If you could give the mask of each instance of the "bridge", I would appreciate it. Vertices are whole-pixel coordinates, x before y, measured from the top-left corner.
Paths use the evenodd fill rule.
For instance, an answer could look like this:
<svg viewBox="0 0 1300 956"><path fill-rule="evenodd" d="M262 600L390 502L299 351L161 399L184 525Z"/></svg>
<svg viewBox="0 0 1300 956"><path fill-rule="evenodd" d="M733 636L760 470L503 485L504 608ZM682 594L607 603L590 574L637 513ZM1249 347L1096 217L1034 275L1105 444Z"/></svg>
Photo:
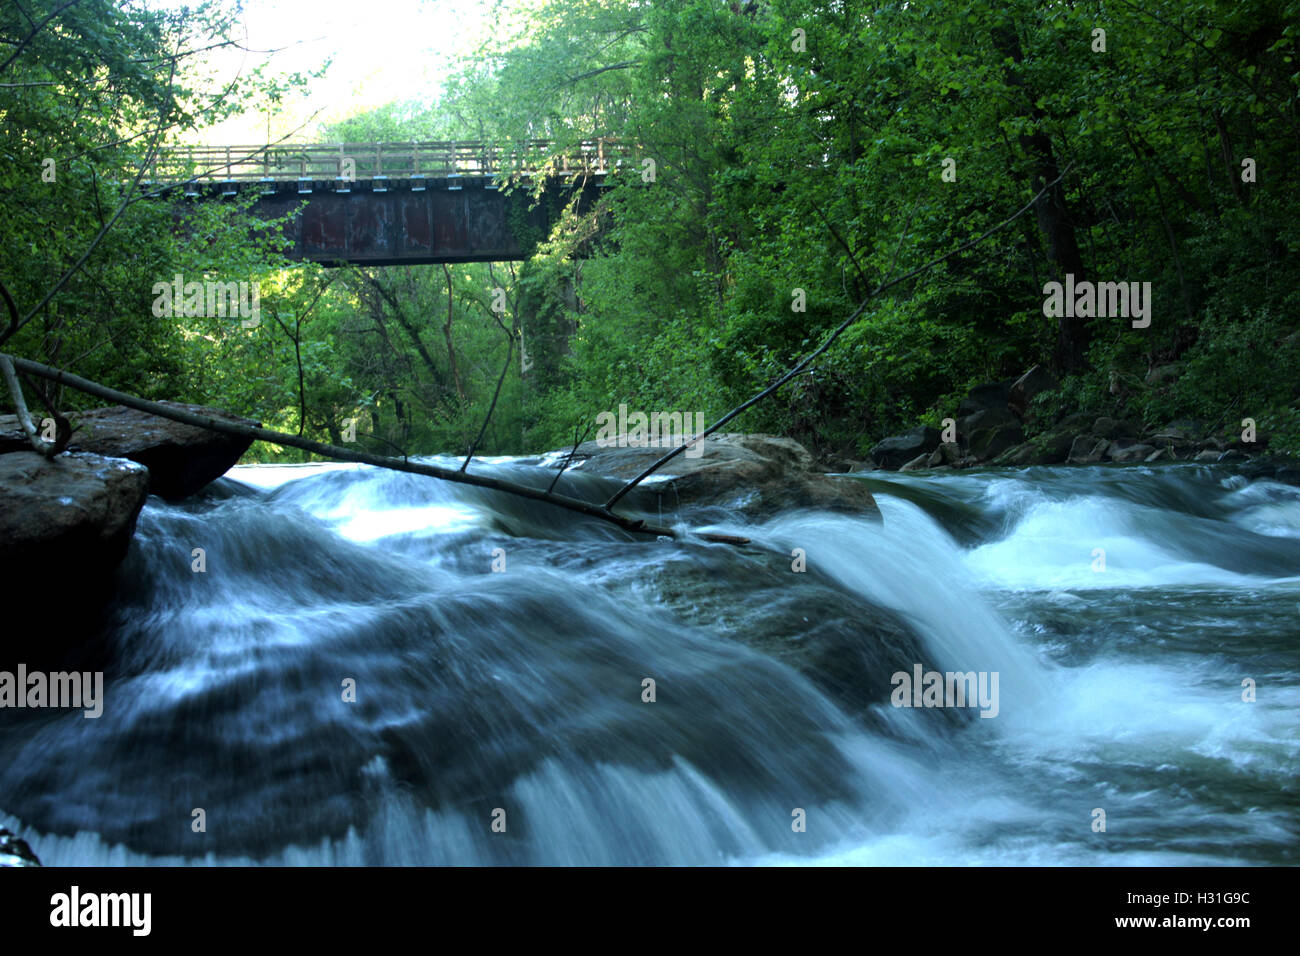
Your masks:
<svg viewBox="0 0 1300 956"><path fill-rule="evenodd" d="M551 141L535 140L505 146L472 141L180 147L161 153L143 181L151 188L173 187L191 201L219 200L257 191L252 212L263 219L295 214L285 231L292 244L290 258L332 265L347 263L378 265L520 260L529 256L537 240L547 235L564 205L578 192L580 209L587 207L616 174L629 172L633 161L629 147L612 141L592 140L557 154ZM541 200L535 204L530 194L540 178L546 181Z"/></svg>

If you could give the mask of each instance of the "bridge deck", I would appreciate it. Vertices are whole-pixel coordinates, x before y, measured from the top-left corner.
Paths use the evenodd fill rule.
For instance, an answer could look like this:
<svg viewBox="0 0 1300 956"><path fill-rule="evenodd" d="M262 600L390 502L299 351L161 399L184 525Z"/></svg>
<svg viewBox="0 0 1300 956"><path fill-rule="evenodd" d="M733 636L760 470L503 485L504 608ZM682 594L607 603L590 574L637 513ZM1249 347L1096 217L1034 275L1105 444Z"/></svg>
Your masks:
<svg viewBox="0 0 1300 956"><path fill-rule="evenodd" d="M577 149L555 156L553 142L544 140L524 141L507 146L473 141L428 141L391 143L286 144L176 147L162 152L145 178L154 182L245 181L313 181L453 178L463 176L504 178L566 176L580 173L608 175L631 163L631 150L626 144L600 139L582 142Z"/></svg>

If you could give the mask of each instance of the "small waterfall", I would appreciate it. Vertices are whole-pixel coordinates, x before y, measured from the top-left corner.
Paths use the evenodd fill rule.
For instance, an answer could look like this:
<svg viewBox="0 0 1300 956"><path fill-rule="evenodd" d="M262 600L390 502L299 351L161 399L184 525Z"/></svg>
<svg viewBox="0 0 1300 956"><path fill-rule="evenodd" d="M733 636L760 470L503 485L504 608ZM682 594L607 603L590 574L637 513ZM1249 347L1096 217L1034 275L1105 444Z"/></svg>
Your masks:
<svg viewBox="0 0 1300 956"><path fill-rule="evenodd" d="M1295 861L1294 773L1300 694L1294 611L1300 600L1300 496L1281 485L1243 483L1216 469L1063 469L872 479L885 521L794 510L756 527L733 515L716 527L752 538L750 547L640 539L539 503L354 465L239 468L203 498L175 506L151 499L142 516L105 637L111 651L103 717L11 711L0 718L0 823L27 837L47 864L704 864L724 862L1011 863ZM892 673L924 669L1000 674L1000 713L891 707ZM549 484L552 472L504 459L490 465L515 479ZM566 492L597 496L603 480L578 473L563 477ZM1088 824L1099 805L1115 820L1109 843ZM1242 676L1261 685L1254 708L1239 700ZM192 570L192 549L203 548L207 570ZM1105 550L1106 571L1093 571L1093 548Z"/></svg>

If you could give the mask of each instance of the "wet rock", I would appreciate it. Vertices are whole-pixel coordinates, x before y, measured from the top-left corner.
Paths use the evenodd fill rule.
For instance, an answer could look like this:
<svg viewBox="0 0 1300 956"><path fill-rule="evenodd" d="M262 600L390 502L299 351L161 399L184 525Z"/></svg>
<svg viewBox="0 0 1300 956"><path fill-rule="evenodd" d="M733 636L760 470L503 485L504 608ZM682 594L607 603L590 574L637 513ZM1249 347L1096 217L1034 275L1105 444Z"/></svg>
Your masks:
<svg viewBox="0 0 1300 956"><path fill-rule="evenodd" d="M1216 449L1208 448L1197 453L1193 460L1199 462L1216 462L1220 459L1221 452Z"/></svg>
<svg viewBox="0 0 1300 956"><path fill-rule="evenodd" d="M934 468L953 465L961 456L960 446L954 442L943 442L932 452L927 460L928 467Z"/></svg>
<svg viewBox="0 0 1300 956"><path fill-rule="evenodd" d="M716 434L705 440L702 456L693 458L681 453L638 489L633 502L653 514L661 508L667 514L683 506L719 506L738 509L755 516L767 516L786 509L808 507L878 516L875 500L864 483L853 478L828 475L816 467L813 457L801 444L787 438L758 434ZM573 467L589 474L625 479L635 477L666 453L666 448L601 447L593 440L578 447Z"/></svg>
<svg viewBox="0 0 1300 956"><path fill-rule="evenodd" d="M1092 435L1081 435L1074 440L1067 459L1071 463L1088 464L1100 462L1110 445L1110 440Z"/></svg>
<svg viewBox="0 0 1300 956"><path fill-rule="evenodd" d="M869 453L872 460L878 467L895 469L919 455L931 453L940 443L941 433L936 428L921 425L903 434L884 439L872 448Z"/></svg>
<svg viewBox="0 0 1300 956"><path fill-rule="evenodd" d="M1126 439L1119 439L1111 443L1107 453L1108 457L1115 462L1135 462L1148 460L1146 459L1157 450L1151 445Z"/></svg>
<svg viewBox="0 0 1300 956"><path fill-rule="evenodd" d="M122 406L112 406L81 412L67 412L75 430L67 450L132 460L148 468L151 493L173 501L188 497L222 475L238 462L251 443L251 439L233 437L174 421ZM26 447L16 416L0 416L0 452ZM165 406L235 423L251 425L259 424L213 408L172 402L160 402Z"/></svg>
<svg viewBox="0 0 1300 956"><path fill-rule="evenodd" d="M82 632L112 593L115 570L126 554L138 516L148 494L149 473L143 466L126 460L81 453L66 453L49 460L32 451L0 455L0 592L10 607L20 599L33 601L57 615L57 620L35 640L27 641L29 664L38 653L47 652L54 659L78 643Z"/></svg>
<svg viewBox="0 0 1300 956"><path fill-rule="evenodd" d="M899 472L907 472L923 470L929 467L928 460L930 455L926 454L922 454L901 466Z"/></svg>
<svg viewBox="0 0 1300 956"><path fill-rule="evenodd" d="M1025 442L1006 451L995 460L995 464L1019 467L1023 467L1041 463L1042 450L1032 442Z"/></svg>
<svg viewBox="0 0 1300 956"><path fill-rule="evenodd" d="M958 434L966 440L967 454L982 461L994 458L1003 452L1024 441L1024 434L1018 419L1005 408L992 408L979 411L958 421Z"/></svg>
<svg viewBox="0 0 1300 956"><path fill-rule="evenodd" d="M7 867L40 867L42 864L29 845L6 828L0 828L0 868Z"/></svg>
<svg viewBox="0 0 1300 956"><path fill-rule="evenodd" d="M1168 447L1157 449L1150 453L1143 461L1150 463L1165 461L1174 460L1174 456L1172 451Z"/></svg>

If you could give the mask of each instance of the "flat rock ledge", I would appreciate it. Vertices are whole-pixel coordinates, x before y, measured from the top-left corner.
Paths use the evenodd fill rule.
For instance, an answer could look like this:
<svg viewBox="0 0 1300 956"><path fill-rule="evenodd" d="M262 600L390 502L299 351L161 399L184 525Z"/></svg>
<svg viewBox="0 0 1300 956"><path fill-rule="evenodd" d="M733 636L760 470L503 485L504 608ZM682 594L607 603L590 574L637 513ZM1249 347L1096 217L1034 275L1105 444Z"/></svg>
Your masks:
<svg viewBox="0 0 1300 956"><path fill-rule="evenodd" d="M251 439L225 435L122 406L112 406L67 414L75 430L67 450L128 459L148 468L149 493L174 501L189 497L226 472L239 461L251 443ZM0 416L0 456L30 448L14 415ZM211 407L170 402L158 404L233 423L251 425L259 424Z"/></svg>

